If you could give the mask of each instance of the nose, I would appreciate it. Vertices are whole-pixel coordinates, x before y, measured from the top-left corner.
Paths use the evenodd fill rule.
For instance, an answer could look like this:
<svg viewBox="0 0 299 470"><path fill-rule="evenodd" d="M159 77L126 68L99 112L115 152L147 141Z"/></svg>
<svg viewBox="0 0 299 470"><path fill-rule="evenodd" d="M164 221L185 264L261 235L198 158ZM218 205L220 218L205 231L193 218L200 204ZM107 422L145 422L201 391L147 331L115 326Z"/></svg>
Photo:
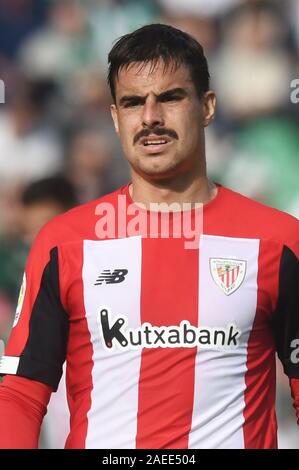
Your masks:
<svg viewBox="0 0 299 470"><path fill-rule="evenodd" d="M157 126L165 124L164 123L163 112L161 103L157 102L154 96L148 96L144 105L143 110L142 120L142 124L144 128Z"/></svg>

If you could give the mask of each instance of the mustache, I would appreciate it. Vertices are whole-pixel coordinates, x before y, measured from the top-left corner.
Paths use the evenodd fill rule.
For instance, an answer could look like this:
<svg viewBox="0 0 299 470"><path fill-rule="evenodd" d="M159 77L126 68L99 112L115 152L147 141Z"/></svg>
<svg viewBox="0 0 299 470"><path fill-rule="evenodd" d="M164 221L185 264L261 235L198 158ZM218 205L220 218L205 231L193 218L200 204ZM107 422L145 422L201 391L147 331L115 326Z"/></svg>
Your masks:
<svg viewBox="0 0 299 470"><path fill-rule="evenodd" d="M170 129L157 127L153 127L153 128L144 129L139 132L134 138L133 142L134 146L141 138L147 137L152 134L154 134L158 136L166 135L173 138L178 139L178 135L175 131Z"/></svg>

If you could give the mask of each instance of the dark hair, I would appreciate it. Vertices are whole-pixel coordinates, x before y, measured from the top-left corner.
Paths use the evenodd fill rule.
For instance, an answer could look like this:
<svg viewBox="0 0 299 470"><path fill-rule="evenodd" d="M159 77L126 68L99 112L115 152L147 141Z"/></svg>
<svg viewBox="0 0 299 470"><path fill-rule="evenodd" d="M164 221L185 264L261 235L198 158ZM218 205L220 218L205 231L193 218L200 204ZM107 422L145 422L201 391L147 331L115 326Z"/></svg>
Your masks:
<svg viewBox="0 0 299 470"><path fill-rule="evenodd" d="M114 102L116 101L115 85L118 74L121 69L135 62L145 63L143 64L151 63L155 66L160 58L162 59L166 67L173 63L176 68L183 64L189 67L191 77L197 90L199 96L209 89L210 76L207 61L202 46L193 37L186 33L171 26L160 24L150 24L120 38L113 47L108 56L109 69L107 79Z"/></svg>
<svg viewBox="0 0 299 470"><path fill-rule="evenodd" d="M68 179L62 175L54 176L38 180L31 183L25 188L21 197L22 204L27 207L39 203L51 201L60 205L63 210L67 210L73 207L77 204L74 187Z"/></svg>

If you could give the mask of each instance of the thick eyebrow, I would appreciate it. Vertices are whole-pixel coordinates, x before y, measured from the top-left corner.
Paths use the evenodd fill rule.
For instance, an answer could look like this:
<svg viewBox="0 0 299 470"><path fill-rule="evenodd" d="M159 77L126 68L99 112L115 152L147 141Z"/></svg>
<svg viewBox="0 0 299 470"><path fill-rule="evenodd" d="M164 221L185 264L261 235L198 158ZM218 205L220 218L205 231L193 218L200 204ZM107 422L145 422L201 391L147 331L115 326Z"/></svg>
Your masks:
<svg viewBox="0 0 299 470"><path fill-rule="evenodd" d="M171 89L164 92L158 95L157 96L158 101L161 101L165 99L170 98L174 95L178 95L178 96L183 98L183 97L187 96L187 92L184 88L176 87L178 88ZM137 95L125 95L120 99L119 104L121 106L125 105L127 103L133 101L144 102L146 99L148 95L143 96Z"/></svg>

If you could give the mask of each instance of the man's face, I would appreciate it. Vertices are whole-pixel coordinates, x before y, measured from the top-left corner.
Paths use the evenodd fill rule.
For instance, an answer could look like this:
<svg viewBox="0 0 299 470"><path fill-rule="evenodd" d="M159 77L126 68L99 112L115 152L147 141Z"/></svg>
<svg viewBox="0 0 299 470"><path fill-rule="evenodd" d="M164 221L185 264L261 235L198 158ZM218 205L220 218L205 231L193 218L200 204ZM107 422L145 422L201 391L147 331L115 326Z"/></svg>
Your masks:
<svg viewBox="0 0 299 470"><path fill-rule="evenodd" d="M147 179L164 180L199 169L202 162L200 157L203 153L204 145L204 127L208 125L213 116L215 103L213 92L207 92L200 100L187 67L182 65L176 69L170 65L167 69L160 60L154 70L151 63L146 65L139 63L130 65L128 69L121 69L116 82L116 104L111 106L111 111L116 131L120 138L124 153L133 171Z"/></svg>

